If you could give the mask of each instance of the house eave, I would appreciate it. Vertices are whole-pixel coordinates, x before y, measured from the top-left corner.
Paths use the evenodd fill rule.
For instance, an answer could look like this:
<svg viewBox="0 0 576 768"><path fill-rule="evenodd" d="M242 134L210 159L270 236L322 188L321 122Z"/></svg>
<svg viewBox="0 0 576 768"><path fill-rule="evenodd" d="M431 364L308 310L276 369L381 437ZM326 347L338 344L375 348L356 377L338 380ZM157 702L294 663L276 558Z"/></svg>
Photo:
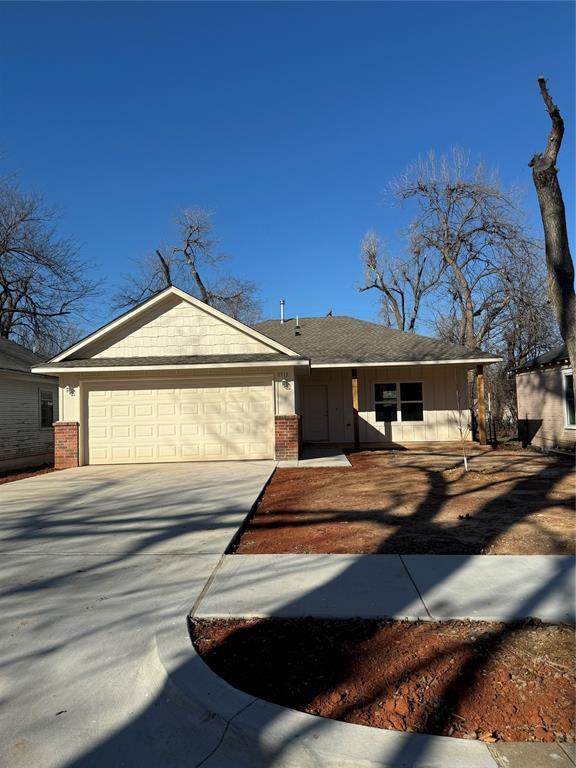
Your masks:
<svg viewBox="0 0 576 768"><path fill-rule="evenodd" d="M569 358L561 359L540 364L514 368L506 372L508 376L524 374L542 370L553 369L561 369L570 368L571 366Z"/></svg>
<svg viewBox="0 0 576 768"><path fill-rule="evenodd" d="M41 373L60 374L131 372L154 371L172 371L176 372L184 370L202 370L238 368L251 368L274 367L279 368L309 366L309 360L286 358L285 360L279 361L249 362L219 363L176 364L158 365L131 365L109 366L70 366L60 367L56 365L41 369Z"/></svg>
<svg viewBox="0 0 576 768"><path fill-rule="evenodd" d="M0 368L0 376L4 376L8 378L24 379L32 382L56 384L54 376L47 374L43 371L38 373L34 372L33 369L29 372L12 369Z"/></svg>
<svg viewBox="0 0 576 768"><path fill-rule="evenodd" d="M502 362L503 358L497 358L492 357L487 358L440 360L391 361L349 362L333 362L315 363L311 360L310 368L350 368L381 367L415 366L430 365L467 365L471 367L478 365Z"/></svg>

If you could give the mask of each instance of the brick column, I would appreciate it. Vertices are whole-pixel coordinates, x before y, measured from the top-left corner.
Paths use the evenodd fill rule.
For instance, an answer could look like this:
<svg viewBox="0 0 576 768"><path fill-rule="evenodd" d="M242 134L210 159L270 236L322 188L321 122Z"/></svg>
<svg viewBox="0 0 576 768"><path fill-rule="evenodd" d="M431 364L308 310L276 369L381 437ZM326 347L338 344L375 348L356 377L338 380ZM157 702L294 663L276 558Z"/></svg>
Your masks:
<svg viewBox="0 0 576 768"><path fill-rule="evenodd" d="M300 425L300 416L295 414L289 415L275 415L275 458L278 460L298 460L300 453L301 440Z"/></svg>
<svg viewBox="0 0 576 768"><path fill-rule="evenodd" d="M67 422L56 422L53 424L54 430L54 443L55 469L61 469L70 468L79 466L79 426L78 422L69 421Z"/></svg>

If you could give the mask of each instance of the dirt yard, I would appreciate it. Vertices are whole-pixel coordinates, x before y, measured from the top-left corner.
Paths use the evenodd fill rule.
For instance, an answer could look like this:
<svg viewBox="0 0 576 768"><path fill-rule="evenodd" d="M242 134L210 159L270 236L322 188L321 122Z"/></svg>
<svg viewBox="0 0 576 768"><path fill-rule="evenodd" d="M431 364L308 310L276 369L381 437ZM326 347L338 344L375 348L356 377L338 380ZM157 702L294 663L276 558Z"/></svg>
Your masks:
<svg viewBox="0 0 576 768"><path fill-rule="evenodd" d="M3 484L51 472L56 471L53 467L40 467L42 468L31 469L27 469L4 473L5 474L0 474L0 484Z"/></svg>
<svg viewBox="0 0 576 768"><path fill-rule="evenodd" d="M240 554L288 553L513 554L569 554L575 552L574 502L575 480L574 465L570 458L554 455L544 456L528 451L471 449L470 472L464 474L461 455L452 447L433 451L367 451L349 454L352 468L324 469L280 469L276 471L240 540L236 550Z"/></svg>
<svg viewBox="0 0 576 768"><path fill-rule="evenodd" d="M266 700L306 712L357 724L487 741L574 741L574 723L576 674L572 628L528 622L512 625L467 622L423 623L348 620L270 619L266 620L194 620L192 630L194 644L208 665L231 685Z"/></svg>

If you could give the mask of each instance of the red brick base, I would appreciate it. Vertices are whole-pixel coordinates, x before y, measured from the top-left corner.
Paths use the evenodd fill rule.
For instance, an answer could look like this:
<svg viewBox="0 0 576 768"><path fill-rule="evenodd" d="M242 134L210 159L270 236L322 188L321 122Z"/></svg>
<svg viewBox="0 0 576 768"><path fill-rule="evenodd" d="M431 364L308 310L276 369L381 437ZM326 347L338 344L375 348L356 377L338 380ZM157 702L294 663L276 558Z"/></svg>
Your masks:
<svg viewBox="0 0 576 768"><path fill-rule="evenodd" d="M54 444L55 460L54 465L56 469L62 469L75 467L79 467L79 424L76 422L56 422L53 424L54 430Z"/></svg>
<svg viewBox="0 0 576 768"><path fill-rule="evenodd" d="M301 440L300 431L300 415L279 415L275 416L275 458L278 460L298 460L300 453Z"/></svg>

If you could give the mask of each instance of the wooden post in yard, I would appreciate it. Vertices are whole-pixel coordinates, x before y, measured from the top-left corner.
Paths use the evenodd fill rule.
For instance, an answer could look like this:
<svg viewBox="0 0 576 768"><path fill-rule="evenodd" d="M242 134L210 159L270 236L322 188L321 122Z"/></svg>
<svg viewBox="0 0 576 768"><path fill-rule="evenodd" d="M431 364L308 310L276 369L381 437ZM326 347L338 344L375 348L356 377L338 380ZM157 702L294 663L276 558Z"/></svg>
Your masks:
<svg viewBox="0 0 576 768"><path fill-rule="evenodd" d="M484 369L483 365L478 365L476 369L477 399L477 416L479 441L480 445L487 445L486 418L485 395Z"/></svg>
<svg viewBox="0 0 576 768"><path fill-rule="evenodd" d="M357 368L352 368L352 390L353 412L353 423L354 447L359 447L359 418L358 411L359 407L358 388L358 383Z"/></svg>

